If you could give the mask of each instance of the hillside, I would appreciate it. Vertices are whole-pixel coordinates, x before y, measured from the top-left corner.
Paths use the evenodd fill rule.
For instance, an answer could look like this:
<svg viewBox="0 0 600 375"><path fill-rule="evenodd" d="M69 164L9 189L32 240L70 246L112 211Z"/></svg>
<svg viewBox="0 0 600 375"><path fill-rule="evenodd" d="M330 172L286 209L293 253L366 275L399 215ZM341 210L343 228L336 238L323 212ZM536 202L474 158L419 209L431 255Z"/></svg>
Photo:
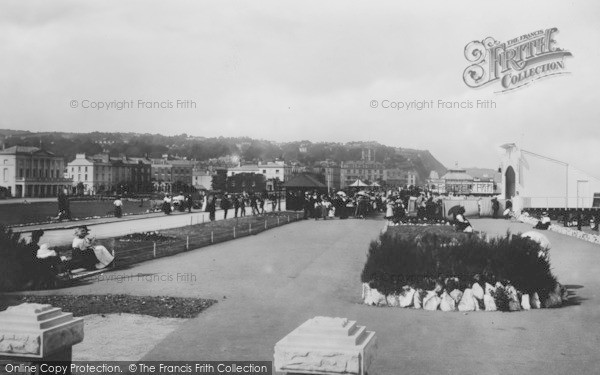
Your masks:
<svg viewBox="0 0 600 375"><path fill-rule="evenodd" d="M226 137L210 138L189 136L185 134L174 136L166 136L158 134L116 133L93 132L89 133L63 133L59 132L43 133L5 129L0 129L0 142L6 147L17 145L42 147L47 150L65 158L67 162L73 159L77 153L93 154L106 152L112 155L126 155L136 157L151 157L158 158L165 154L172 156L207 162L230 164L234 161L252 162L279 159L298 162L305 165L311 165L318 161L329 160L337 162L362 160L365 148L370 150L370 159L384 163L389 167L414 168L418 173L420 181L424 181L433 169L441 175L447 170L428 150L419 150L400 148L383 145L376 142L353 142L349 143L297 141L285 143L253 139L246 137Z"/></svg>

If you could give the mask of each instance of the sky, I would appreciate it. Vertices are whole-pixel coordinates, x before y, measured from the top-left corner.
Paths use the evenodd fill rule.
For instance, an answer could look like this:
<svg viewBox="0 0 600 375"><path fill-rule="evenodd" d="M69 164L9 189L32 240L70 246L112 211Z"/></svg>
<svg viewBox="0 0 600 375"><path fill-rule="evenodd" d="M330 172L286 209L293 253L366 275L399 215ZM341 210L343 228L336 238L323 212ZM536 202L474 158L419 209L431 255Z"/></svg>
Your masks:
<svg viewBox="0 0 600 375"><path fill-rule="evenodd" d="M93 131L180 134L211 137L245 136L282 142L300 140L340 142L376 141L390 146L427 149L447 167L455 165L497 168L500 162L501 144L513 142L525 149L569 163L596 176L600 176L600 76L597 72L600 62L600 2L594 1L401 1L160 1L4 1L0 5L0 128L40 131L89 132ZM556 27L555 45L573 54L564 60L566 74L545 78L517 90L502 93L499 82L473 89L463 82L463 73L470 64L465 57L465 45L491 36L502 43L530 32ZM399 102L434 102L433 106L421 110L392 108ZM439 102L473 103L474 108L439 108ZM495 108L475 108L477 101L494 101Z"/></svg>

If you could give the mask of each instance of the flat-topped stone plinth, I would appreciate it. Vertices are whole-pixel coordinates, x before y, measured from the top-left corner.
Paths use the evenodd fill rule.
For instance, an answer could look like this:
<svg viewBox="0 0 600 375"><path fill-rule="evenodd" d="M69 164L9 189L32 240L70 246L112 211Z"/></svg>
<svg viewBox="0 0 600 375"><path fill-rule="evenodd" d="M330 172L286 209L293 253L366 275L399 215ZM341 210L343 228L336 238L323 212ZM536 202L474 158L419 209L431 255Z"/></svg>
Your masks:
<svg viewBox="0 0 600 375"><path fill-rule="evenodd" d="M274 362L275 370L279 372L299 374L351 374L366 375L370 366L375 358L377 346L375 333L366 330L365 326L358 326L355 321L350 321L344 318L316 317L308 320L282 339L275 345Z"/></svg>
<svg viewBox="0 0 600 375"><path fill-rule="evenodd" d="M73 345L83 341L84 335L84 323L82 318L73 318L72 313L64 313L60 308L56 308L49 305L30 303L24 303L17 306L13 306L4 311L0 312L0 360L20 358L32 360L39 359L56 358L62 360L71 360L71 349Z"/></svg>

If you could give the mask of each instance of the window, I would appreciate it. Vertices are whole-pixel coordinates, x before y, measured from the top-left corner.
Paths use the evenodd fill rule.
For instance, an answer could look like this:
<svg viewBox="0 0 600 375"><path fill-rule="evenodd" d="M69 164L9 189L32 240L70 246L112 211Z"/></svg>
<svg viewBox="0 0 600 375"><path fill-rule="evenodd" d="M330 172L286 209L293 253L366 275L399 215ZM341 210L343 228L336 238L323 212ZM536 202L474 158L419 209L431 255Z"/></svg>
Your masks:
<svg viewBox="0 0 600 375"><path fill-rule="evenodd" d="M279 172L278 168L275 172L277 175Z"/></svg>
<svg viewBox="0 0 600 375"><path fill-rule="evenodd" d="M86 173L85 175L85 179L87 182L88 178L88 176Z"/></svg>
<svg viewBox="0 0 600 375"><path fill-rule="evenodd" d="M261 173L266 174L266 170L262 170L264 171Z"/></svg>
<svg viewBox="0 0 600 375"><path fill-rule="evenodd" d="M3 173L3 178L4 182L8 182L8 172L9 174L8 168L4 168ZM6 163L6 160L5 161Z"/></svg>
<svg viewBox="0 0 600 375"><path fill-rule="evenodd" d="M88 168L86 165L85 170L85 172L88 172Z"/></svg>

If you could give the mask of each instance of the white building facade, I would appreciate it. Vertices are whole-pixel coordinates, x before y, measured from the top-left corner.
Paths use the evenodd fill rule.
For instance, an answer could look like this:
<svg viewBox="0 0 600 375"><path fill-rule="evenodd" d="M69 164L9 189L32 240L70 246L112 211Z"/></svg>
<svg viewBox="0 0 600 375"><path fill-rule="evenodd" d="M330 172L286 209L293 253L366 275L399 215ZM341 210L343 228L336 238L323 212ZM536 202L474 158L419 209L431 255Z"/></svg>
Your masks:
<svg viewBox="0 0 600 375"><path fill-rule="evenodd" d="M64 161L62 157L57 156L50 152L36 147L14 146L0 151L0 185L6 188L12 197L51 197L56 196L66 187L71 185L71 180L64 177Z"/></svg>
<svg viewBox="0 0 600 375"><path fill-rule="evenodd" d="M594 194L600 193L600 179L578 169L566 162L554 159L519 148L516 144L511 143L500 146L505 150L502 160L502 180L501 189L503 198L520 200L523 208L589 208L594 206Z"/></svg>

